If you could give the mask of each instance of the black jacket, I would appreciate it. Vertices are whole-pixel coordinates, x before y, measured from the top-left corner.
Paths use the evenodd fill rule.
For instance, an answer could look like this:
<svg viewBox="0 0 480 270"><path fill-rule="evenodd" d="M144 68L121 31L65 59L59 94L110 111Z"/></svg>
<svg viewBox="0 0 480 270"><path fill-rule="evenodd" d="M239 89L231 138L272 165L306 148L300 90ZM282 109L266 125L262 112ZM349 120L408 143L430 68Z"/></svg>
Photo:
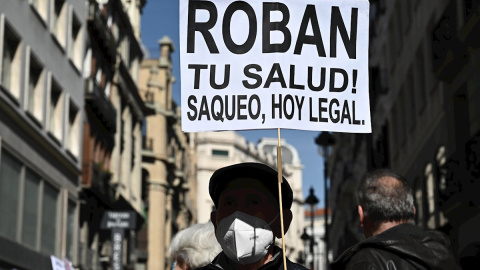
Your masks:
<svg viewBox="0 0 480 270"><path fill-rule="evenodd" d="M230 262L226 255L222 251L211 263L199 269L200 270L235 270L234 264ZM271 261L259 268L258 270L284 270L283 261L282 249L275 246L274 249L274 254ZM291 262L288 258L286 258L287 266L287 270L309 270L302 265L295 263Z"/></svg>
<svg viewBox="0 0 480 270"><path fill-rule="evenodd" d="M425 231L415 225L409 224L402 224L391 228L378 235L369 238L353 246L347 250L331 265L333 270L345 269L348 270L381 270L379 269L392 270L426 269L433 270L453 270L458 269L453 256L450 250L450 241L442 234L435 231Z"/></svg>

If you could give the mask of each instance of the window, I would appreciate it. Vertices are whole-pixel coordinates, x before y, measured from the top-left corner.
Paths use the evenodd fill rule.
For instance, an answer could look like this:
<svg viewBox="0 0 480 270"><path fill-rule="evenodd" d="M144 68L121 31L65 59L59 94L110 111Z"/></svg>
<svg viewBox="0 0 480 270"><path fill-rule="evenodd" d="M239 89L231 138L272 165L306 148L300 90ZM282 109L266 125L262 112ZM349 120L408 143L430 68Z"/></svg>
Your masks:
<svg viewBox="0 0 480 270"><path fill-rule="evenodd" d="M139 69L139 63L138 58L132 58L130 62L130 73L134 82L138 83Z"/></svg>
<svg viewBox="0 0 480 270"><path fill-rule="evenodd" d="M18 224L18 212L17 210L19 206L19 182L22 168L22 164L12 156L4 151L2 153L0 164L0 215L3 219L0 223L0 235L1 235L11 240L16 240L16 236Z"/></svg>
<svg viewBox="0 0 480 270"><path fill-rule="evenodd" d="M86 52L83 61L83 78L87 78L91 77L92 65L92 48L87 45Z"/></svg>
<svg viewBox="0 0 480 270"><path fill-rule="evenodd" d="M41 241L40 250L47 254L56 254L56 245L57 218L57 202L58 192L55 188L50 185L45 183L44 186L42 205L42 211L41 234Z"/></svg>
<svg viewBox="0 0 480 270"><path fill-rule="evenodd" d="M36 12L40 17L43 21L46 21L47 16L48 0L30 0L30 3L33 7Z"/></svg>
<svg viewBox="0 0 480 270"><path fill-rule="evenodd" d="M79 155L80 137L79 130L80 126L79 121L80 116L78 107L70 100L69 105L68 123L67 127L66 136L66 146L69 151L76 157L80 156Z"/></svg>
<svg viewBox="0 0 480 270"><path fill-rule="evenodd" d="M82 61L82 42L81 25L80 21L74 13L72 11L72 20L70 32L69 51L69 56L73 62L75 66L79 69L81 67Z"/></svg>
<svg viewBox="0 0 480 270"><path fill-rule="evenodd" d="M107 100L110 96L111 92L111 82L109 81L107 81L105 87L104 91L105 95L107 98Z"/></svg>
<svg viewBox="0 0 480 270"><path fill-rule="evenodd" d="M435 228L435 195L435 187L432 166L431 162L426 166L425 171L426 186L427 214L426 212L427 224L428 228Z"/></svg>
<svg viewBox="0 0 480 270"><path fill-rule="evenodd" d="M104 75L103 68L100 61L99 61L97 57L95 60L95 69L96 67L95 76L95 80L96 86L103 88L102 82L103 82Z"/></svg>
<svg viewBox="0 0 480 270"><path fill-rule="evenodd" d="M442 145L438 150L436 156L437 181L436 183L438 188L440 192L444 193L447 186L446 179L447 175L446 162L446 150L445 146ZM438 214L439 222L439 226L444 226L448 221L443 212L441 210Z"/></svg>
<svg viewBox="0 0 480 270"><path fill-rule="evenodd" d="M66 36L67 24L66 18L67 16L67 6L65 0L54 0L53 3L53 10L51 18L52 18L51 27L52 27L51 31L52 31L56 38L56 39L62 47L65 47Z"/></svg>
<svg viewBox="0 0 480 270"><path fill-rule="evenodd" d="M48 130L57 140L61 141L62 137L62 130L63 124L62 126L63 116L63 95L62 90L56 81L52 77L51 81L49 105Z"/></svg>
<svg viewBox="0 0 480 270"><path fill-rule="evenodd" d="M42 66L35 55L28 48L27 52L27 56L29 54L27 65L27 80L26 78L27 83L26 87L27 91L26 98L26 103L27 109L36 119L41 121L43 117L43 108L44 86L44 76L45 78L44 70Z"/></svg>
<svg viewBox="0 0 480 270"><path fill-rule="evenodd" d="M120 50L120 54L124 63L127 68L130 68L127 66L129 63L128 61L130 57L130 41L128 37L127 36L123 36L122 40L121 38Z"/></svg>
<svg viewBox="0 0 480 270"><path fill-rule="evenodd" d="M0 155L0 215L3 219L0 223L0 235L9 239L27 246L35 250L41 251L48 255L57 254L59 242L57 232L59 228L59 219L58 215L59 203L59 190L45 181L42 177L26 166L21 161L5 150L1 148ZM67 218L74 219L75 212L68 208ZM67 227L67 235L74 235L72 231L73 226Z"/></svg>
<svg viewBox="0 0 480 270"><path fill-rule="evenodd" d="M416 207L416 224L422 227L424 226L424 212L423 193L423 183L419 181L417 178L415 191Z"/></svg>
<svg viewBox="0 0 480 270"><path fill-rule="evenodd" d="M226 150L217 150L213 149L212 152L212 156L223 157L228 157L229 152Z"/></svg>
<svg viewBox="0 0 480 270"><path fill-rule="evenodd" d="M1 83L4 89L5 89L19 101L20 95L20 76L18 76L21 72L21 42L19 37L9 25L5 21L4 26L3 47L2 57L1 72Z"/></svg>
<svg viewBox="0 0 480 270"><path fill-rule="evenodd" d="M39 198L40 183L41 181L40 177L28 169L25 176L24 195L23 216L22 239L22 243L23 243L33 248L37 248L37 230L38 224L39 210L38 206L40 205Z"/></svg>
<svg viewBox="0 0 480 270"><path fill-rule="evenodd" d="M437 168L438 182L440 190L443 191L446 189L446 177L447 173L446 164L446 150L445 146L441 146L438 150L438 151L436 155L436 162Z"/></svg>
<svg viewBox="0 0 480 270"><path fill-rule="evenodd" d="M76 206L75 202L71 201L68 202L67 215L66 237L66 256L70 261L74 260L75 248L75 235L76 213Z"/></svg>

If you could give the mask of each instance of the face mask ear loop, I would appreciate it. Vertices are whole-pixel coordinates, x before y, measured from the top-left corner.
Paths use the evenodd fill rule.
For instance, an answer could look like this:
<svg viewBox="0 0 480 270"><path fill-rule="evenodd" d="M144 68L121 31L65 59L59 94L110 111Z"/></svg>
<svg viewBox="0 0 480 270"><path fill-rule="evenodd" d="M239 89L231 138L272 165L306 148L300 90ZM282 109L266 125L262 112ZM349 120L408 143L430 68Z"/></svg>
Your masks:
<svg viewBox="0 0 480 270"><path fill-rule="evenodd" d="M271 222L266 225L263 229L265 229L265 228L270 226L279 216L281 214L277 214Z"/></svg>

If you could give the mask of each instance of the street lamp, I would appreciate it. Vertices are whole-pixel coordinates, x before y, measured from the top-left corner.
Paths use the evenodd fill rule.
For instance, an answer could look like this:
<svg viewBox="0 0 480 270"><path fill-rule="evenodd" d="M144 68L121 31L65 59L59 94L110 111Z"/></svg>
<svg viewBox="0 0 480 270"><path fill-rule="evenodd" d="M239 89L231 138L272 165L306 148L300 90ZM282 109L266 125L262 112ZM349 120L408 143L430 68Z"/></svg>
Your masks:
<svg viewBox="0 0 480 270"><path fill-rule="evenodd" d="M326 269L328 269L329 264L328 251L329 247L328 242L329 242L328 225L328 209L329 204L328 195L329 194L327 182L328 174L328 148L334 144L335 140L333 136L328 132L322 132L315 138L315 142L318 146L322 147L322 151L324 159L324 183L325 209L324 213L325 217L325 252L326 256L325 260L326 264Z"/></svg>
<svg viewBox="0 0 480 270"><path fill-rule="evenodd" d="M300 237L304 246L304 250L302 254L302 264L306 264L307 260L307 242L310 238L310 237L306 232L306 228L304 228L302 235Z"/></svg>
<svg viewBox="0 0 480 270"><path fill-rule="evenodd" d="M314 237L314 214L315 216L314 209L315 205L319 202L318 198L314 195L314 190L312 186L309 190L309 194L305 201L306 204L310 205L311 217L311 227L310 246L310 252L312 255L312 265L311 269L314 269L315 264L313 263L315 262L314 245L315 240Z"/></svg>

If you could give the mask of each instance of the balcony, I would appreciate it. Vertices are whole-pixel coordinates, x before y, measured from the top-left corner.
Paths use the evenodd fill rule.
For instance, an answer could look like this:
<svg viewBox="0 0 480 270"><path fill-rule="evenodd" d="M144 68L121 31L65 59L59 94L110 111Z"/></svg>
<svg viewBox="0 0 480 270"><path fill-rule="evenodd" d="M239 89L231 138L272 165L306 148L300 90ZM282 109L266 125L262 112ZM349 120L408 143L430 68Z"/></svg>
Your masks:
<svg viewBox="0 0 480 270"><path fill-rule="evenodd" d="M103 89L99 86L97 82L91 78L87 78L85 82L85 97L87 106L90 106L91 110L93 111L105 128L110 132L114 133L116 130L116 110L113 106L110 101L105 95Z"/></svg>
<svg viewBox="0 0 480 270"><path fill-rule="evenodd" d="M92 42L97 41L98 47L102 49L103 53L106 57L110 63L115 63L117 51L116 50L116 45L114 37L107 24L106 18L99 9L97 1L93 0L89 0L88 13L87 21L89 31L92 37Z"/></svg>
<svg viewBox="0 0 480 270"><path fill-rule="evenodd" d="M148 151L152 152L153 150L153 138L149 138L145 136L143 136L142 139L142 149Z"/></svg>
<svg viewBox="0 0 480 270"><path fill-rule="evenodd" d="M113 206L116 200L115 193L116 195L116 186L111 183L110 182L112 175L108 170L104 170L99 163L90 163L92 172L91 187L92 190L102 202L109 206Z"/></svg>
<svg viewBox="0 0 480 270"><path fill-rule="evenodd" d="M142 139L142 160L145 162L151 162L155 160L156 156L156 155L153 151L153 145L154 143L153 138L148 138L150 137L143 136Z"/></svg>

